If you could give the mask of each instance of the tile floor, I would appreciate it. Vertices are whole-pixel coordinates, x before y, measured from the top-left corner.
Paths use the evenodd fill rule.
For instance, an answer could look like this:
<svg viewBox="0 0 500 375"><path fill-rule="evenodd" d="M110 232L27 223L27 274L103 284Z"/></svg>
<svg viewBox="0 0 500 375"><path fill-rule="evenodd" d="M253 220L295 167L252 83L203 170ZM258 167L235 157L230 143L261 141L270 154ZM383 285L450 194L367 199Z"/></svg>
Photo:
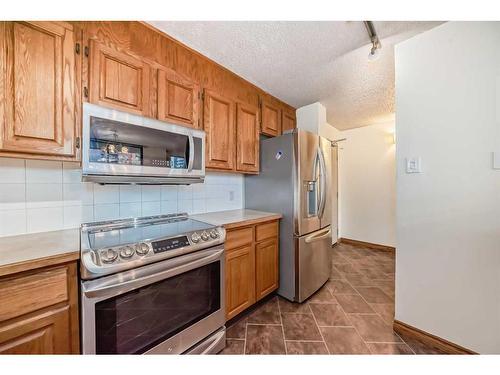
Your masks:
<svg viewBox="0 0 500 375"><path fill-rule="evenodd" d="M254 308L229 322L227 332L227 344L222 354L441 354L437 348L430 347L421 342L396 334L392 328L394 312L394 254L340 243L332 248L332 270L330 280L315 294L302 304L292 303L278 296L271 296Z"/></svg>

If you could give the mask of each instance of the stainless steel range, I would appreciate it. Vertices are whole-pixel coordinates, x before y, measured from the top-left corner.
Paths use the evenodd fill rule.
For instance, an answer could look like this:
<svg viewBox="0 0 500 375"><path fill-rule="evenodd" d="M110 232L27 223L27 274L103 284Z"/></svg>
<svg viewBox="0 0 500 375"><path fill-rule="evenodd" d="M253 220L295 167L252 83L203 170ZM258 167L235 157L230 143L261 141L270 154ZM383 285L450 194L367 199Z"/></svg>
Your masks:
<svg viewBox="0 0 500 375"><path fill-rule="evenodd" d="M219 227L191 219L185 214L176 214L84 224L81 228L81 273L82 349L84 354L144 354L214 353L222 350L225 344L224 271L224 249L225 231L223 227Z"/></svg>

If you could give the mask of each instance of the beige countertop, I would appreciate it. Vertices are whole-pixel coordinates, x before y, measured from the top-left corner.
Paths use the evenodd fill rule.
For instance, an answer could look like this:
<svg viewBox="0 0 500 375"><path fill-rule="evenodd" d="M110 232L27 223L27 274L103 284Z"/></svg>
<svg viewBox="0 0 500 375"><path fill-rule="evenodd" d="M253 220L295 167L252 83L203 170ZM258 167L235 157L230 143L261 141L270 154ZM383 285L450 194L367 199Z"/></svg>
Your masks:
<svg viewBox="0 0 500 375"><path fill-rule="evenodd" d="M250 225L271 220L281 219L282 215L281 214L245 209L239 209L235 210L223 211L192 215L193 219L202 221L214 225L221 225L228 229L245 225Z"/></svg>
<svg viewBox="0 0 500 375"><path fill-rule="evenodd" d="M63 230L4 237L0 237L0 276L6 275L79 259L80 249L80 228ZM213 225L222 225L228 229L246 225L250 225L282 218L281 214L244 209L224 211L192 215L193 219L203 221Z"/></svg>
<svg viewBox="0 0 500 375"><path fill-rule="evenodd" d="M0 276L69 261L74 260L79 258L80 248L80 232L79 228L72 229L20 235L5 237L0 237Z"/></svg>

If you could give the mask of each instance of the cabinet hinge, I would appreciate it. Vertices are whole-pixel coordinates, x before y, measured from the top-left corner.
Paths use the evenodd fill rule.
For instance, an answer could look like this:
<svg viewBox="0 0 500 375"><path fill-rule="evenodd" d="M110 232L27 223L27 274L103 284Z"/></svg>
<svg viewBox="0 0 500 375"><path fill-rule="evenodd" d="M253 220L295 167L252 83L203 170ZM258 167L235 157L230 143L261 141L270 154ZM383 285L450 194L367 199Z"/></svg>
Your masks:
<svg viewBox="0 0 500 375"><path fill-rule="evenodd" d="M199 94L201 95L201 99L204 100L205 100L205 92L203 91Z"/></svg>
<svg viewBox="0 0 500 375"><path fill-rule="evenodd" d="M80 54L80 43L76 43L75 46L75 52L76 54Z"/></svg>
<svg viewBox="0 0 500 375"><path fill-rule="evenodd" d="M75 146L78 150L80 147L80 137L76 137L75 142Z"/></svg>
<svg viewBox="0 0 500 375"><path fill-rule="evenodd" d="M86 86L84 87L83 88L84 97L88 98L88 89Z"/></svg>
<svg viewBox="0 0 500 375"><path fill-rule="evenodd" d="M89 48L90 47L86 46L84 48L84 53L85 57L88 57L89 55Z"/></svg>

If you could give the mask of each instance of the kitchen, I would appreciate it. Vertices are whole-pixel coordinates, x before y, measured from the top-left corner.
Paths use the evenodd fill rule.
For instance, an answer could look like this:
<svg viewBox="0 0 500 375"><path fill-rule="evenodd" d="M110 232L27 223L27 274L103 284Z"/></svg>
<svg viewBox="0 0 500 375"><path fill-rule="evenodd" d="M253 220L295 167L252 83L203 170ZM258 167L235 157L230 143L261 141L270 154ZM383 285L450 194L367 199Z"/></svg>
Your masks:
<svg viewBox="0 0 500 375"><path fill-rule="evenodd" d="M332 104L324 99L297 106L255 83L263 80L234 72L223 47L210 47L209 36L220 43L231 27L232 46L238 46L238 34L247 26L207 26L210 22L76 21L0 21L0 68L4 84L0 85L0 189L0 354L455 354L490 352L495 344L481 342L436 328L419 322L406 305L399 305L398 278L412 273L399 270L395 260L396 228L398 232L398 251L405 248L400 223L400 191L396 191L396 164L400 156L394 129L394 107L373 103L393 115L362 126L331 126ZM403 119L412 110L404 100L415 94L406 85L403 62L411 61L411 44L456 26L442 22L330 21L341 30L356 30L356 49L339 51L338 64L363 54L362 67L392 58L389 71L394 86L394 55L402 57L396 61L396 97L405 111L395 113ZM427 172L419 157L413 155L405 166L408 176ZM361 159L385 161L372 167L390 171L374 177ZM368 174L379 187L371 192L358 181ZM398 261L408 259L408 253L398 253ZM206 26L206 35L195 31ZM377 194L372 201L362 198Z"/></svg>

